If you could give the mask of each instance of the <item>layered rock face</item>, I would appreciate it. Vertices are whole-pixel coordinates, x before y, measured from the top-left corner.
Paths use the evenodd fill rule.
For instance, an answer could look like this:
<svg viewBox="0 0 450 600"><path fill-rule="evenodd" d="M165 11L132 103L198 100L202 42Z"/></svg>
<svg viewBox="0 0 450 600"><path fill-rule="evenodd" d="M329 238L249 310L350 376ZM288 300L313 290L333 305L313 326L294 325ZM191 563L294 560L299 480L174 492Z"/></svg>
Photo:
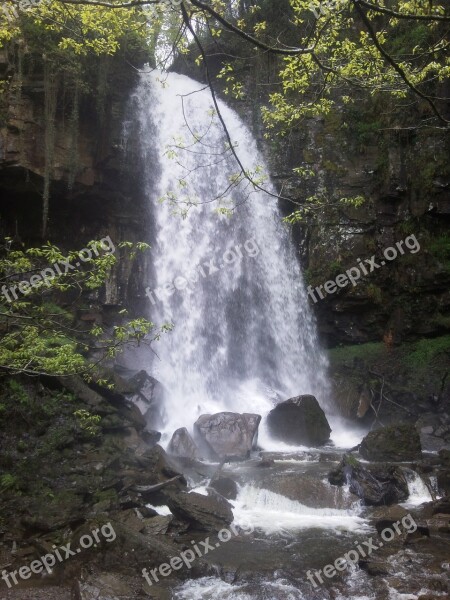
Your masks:
<svg viewBox="0 0 450 600"><path fill-rule="evenodd" d="M326 443L329 439L331 430L324 412L321 408L316 398L310 395L303 395L288 400L277 405L268 415L267 421L271 434L278 439L290 443L298 445L315 446L320 446Z"/></svg>

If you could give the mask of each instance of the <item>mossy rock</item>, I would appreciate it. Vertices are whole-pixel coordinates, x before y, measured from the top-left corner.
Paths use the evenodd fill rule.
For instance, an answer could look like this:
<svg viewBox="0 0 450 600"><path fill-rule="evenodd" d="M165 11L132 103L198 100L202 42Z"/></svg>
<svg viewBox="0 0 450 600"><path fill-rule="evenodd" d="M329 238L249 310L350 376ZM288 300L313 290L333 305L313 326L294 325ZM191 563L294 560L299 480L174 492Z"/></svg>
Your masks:
<svg viewBox="0 0 450 600"><path fill-rule="evenodd" d="M413 461L421 458L422 451L420 437L414 425L410 424L391 425L390 426L371 432L365 437L361 443L359 451L362 457L371 461L383 461L394 462Z"/></svg>

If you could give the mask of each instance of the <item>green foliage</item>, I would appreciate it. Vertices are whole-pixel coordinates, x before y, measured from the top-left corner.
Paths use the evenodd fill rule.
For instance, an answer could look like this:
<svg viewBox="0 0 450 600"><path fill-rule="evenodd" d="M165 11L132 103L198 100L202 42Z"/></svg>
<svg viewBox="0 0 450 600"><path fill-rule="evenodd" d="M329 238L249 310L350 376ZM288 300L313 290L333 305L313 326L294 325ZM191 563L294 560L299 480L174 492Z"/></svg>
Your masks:
<svg viewBox="0 0 450 600"><path fill-rule="evenodd" d="M11 490L17 487L18 482L18 478L14 475L9 473L6 473L0 476L0 494L2 494L9 490Z"/></svg>
<svg viewBox="0 0 450 600"><path fill-rule="evenodd" d="M406 360L409 365L413 367L416 365L421 366L425 364L430 364L435 361L438 357L447 355L450 359L450 335L444 336L432 339L424 339L417 342L414 345Z"/></svg>
<svg viewBox="0 0 450 600"><path fill-rule="evenodd" d="M100 288L108 278L111 269L116 263L117 257L109 250L105 250L101 242L93 241L86 246L91 250L90 257L83 253L83 264L79 262L80 252L63 253L58 247L48 243L38 248L14 249L10 240L6 240L0 259L0 281L3 285L0 298L0 368L12 373L63 375L80 373L89 378L97 368L86 359L92 347L103 350L103 359L115 357L128 344L150 343L170 328L166 326L149 337L155 325L145 319L132 319L114 327L111 334L94 324L89 331L74 324L70 313L55 302L63 303L65 295L69 295L76 290L78 294ZM127 245L125 250L133 255L138 251L147 249L145 244ZM20 403L22 397L17 383L12 381L13 391Z"/></svg>
<svg viewBox="0 0 450 600"><path fill-rule="evenodd" d="M385 351L385 347L383 343L373 342L364 344L338 347L334 348L329 351L331 360L336 364L341 364L345 363L351 365L355 359L363 360L365 359L370 361L382 355Z"/></svg>
<svg viewBox="0 0 450 600"><path fill-rule="evenodd" d="M94 437L98 435L101 429L100 430L99 424L101 420L101 416L91 414L90 412L84 409L80 409L76 411L75 410L74 415L77 419L79 427L89 435Z"/></svg>

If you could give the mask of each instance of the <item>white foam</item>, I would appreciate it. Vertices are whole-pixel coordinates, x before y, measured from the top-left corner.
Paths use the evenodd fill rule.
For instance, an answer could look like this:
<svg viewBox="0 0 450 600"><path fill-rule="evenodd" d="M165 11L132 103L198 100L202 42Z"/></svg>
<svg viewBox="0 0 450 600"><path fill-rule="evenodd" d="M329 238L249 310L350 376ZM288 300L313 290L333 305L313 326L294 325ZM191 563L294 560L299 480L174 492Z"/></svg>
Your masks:
<svg viewBox="0 0 450 600"><path fill-rule="evenodd" d="M234 507L233 511L235 523L244 527L251 526L256 529L261 529L267 534L280 533L311 528L328 529L339 531L365 531L368 527L367 522L357 514L359 508L348 510L343 510L328 508L318 509L312 508L265 489L261 489L247 484L239 492L237 499L232 503Z"/></svg>
<svg viewBox="0 0 450 600"><path fill-rule="evenodd" d="M163 516L167 516L172 515L172 514L168 506L155 506L147 503L146 507L155 510L159 515Z"/></svg>
<svg viewBox="0 0 450 600"><path fill-rule="evenodd" d="M248 586L244 584L240 585L234 585L227 583L216 577L206 577L204 578L187 582L176 590L174 594L174 600L216 600L219 598L222 600L259 600L259 598L273 598L279 600L302 600L306 597L299 590L284 580L280 579L273 581L265 581L260 584L263 591L263 595L256 595L248 590Z"/></svg>
<svg viewBox="0 0 450 600"><path fill-rule="evenodd" d="M415 507L432 500L431 494L420 475L413 471L405 469L407 476L408 489L409 493L409 497L406 502L401 504L403 507L408 508Z"/></svg>

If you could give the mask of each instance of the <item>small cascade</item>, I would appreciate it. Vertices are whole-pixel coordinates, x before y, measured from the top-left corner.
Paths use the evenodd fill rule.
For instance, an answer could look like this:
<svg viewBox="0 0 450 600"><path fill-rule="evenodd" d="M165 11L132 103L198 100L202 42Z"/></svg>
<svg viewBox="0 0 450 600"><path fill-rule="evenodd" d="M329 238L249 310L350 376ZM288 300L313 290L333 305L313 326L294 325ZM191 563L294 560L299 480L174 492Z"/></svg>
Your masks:
<svg viewBox="0 0 450 600"><path fill-rule="evenodd" d="M409 507L418 506L426 502L430 502L433 498L428 487L421 476L416 472L411 469L404 468L403 471L404 471L408 486L409 496L408 501L402 505Z"/></svg>
<svg viewBox="0 0 450 600"><path fill-rule="evenodd" d="M342 510L331 508L322 508L318 509L312 508L265 489L255 487L249 484L242 487L234 504L234 511L235 522L239 525L240 523L261 529L267 534L280 533L311 528L347 531L363 531L366 527L365 520L358 516L359 508L352 510Z"/></svg>

